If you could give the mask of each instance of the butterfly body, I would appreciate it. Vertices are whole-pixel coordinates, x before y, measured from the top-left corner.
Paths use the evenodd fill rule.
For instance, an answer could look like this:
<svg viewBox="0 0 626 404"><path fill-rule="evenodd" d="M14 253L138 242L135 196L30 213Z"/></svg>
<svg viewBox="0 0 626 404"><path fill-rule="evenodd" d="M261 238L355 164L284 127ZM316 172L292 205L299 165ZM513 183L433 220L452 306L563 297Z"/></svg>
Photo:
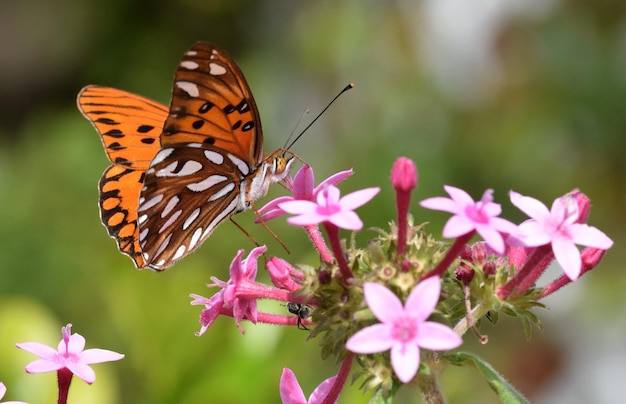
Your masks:
<svg viewBox="0 0 626 404"><path fill-rule="evenodd" d="M292 161L279 151L264 157L262 147L262 129L256 105L242 73L233 60L214 45L198 41L184 56L176 70L170 108L140 96L107 87L87 86L78 95L79 110L93 123L101 137L108 157L112 164L104 173L99 183L101 220L121 251L129 256L138 268L150 268L158 271L166 269L199 247L219 224L236 213L249 209L253 201L265 195L271 183L280 181L286 177Z"/></svg>

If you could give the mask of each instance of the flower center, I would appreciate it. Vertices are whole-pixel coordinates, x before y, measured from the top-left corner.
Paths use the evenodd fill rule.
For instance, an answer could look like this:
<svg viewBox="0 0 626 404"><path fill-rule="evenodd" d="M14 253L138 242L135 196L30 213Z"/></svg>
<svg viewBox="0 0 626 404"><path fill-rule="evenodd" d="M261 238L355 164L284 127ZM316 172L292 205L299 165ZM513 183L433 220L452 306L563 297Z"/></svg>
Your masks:
<svg viewBox="0 0 626 404"><path fill-rule="evenodd" d="M412 318L408 316L402 316L397 319L394 323L391 331L392 337L394 340L402 342L408 342L414 339L417 335L418 331L417 322Z"/></svg>
<svg viewBox="0 0 626 404"><path fill-rule="evenodd" d="M478 203L470 205L466 206L465 211L466 215L471 221L475 223L488 224L489 222L489 216L483 212L483 203Z"/></svg>

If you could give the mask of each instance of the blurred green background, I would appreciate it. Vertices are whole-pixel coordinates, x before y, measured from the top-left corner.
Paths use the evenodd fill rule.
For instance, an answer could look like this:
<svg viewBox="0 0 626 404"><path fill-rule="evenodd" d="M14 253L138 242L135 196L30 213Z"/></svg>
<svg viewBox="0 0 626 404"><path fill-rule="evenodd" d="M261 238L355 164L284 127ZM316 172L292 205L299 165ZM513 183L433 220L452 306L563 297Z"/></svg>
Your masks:
<svg viewBox="0 0 626 404"><path fill-rule="evenodd" d="M623 379L626 374L626 335L624 259L626 188L626 11L624 2L571 0L289 1L138 1L3 0L0 23L0 377L10 388L6 398L46 404L55 401L55 374L25 376L23 367L36 357L13 347L15 342L36 341L55 346L66 322L87 339L87 347L99 347L127 354L122 362L94 365L98 379L92 387L76 379L70 393L70 402L121 403L278 403L278 383L283 366L294 370L307 394L339 368L331 361L321 361L316 341L306 341L307 333L296 329L246 324L247 332L243 337L229 319L219 319L206 335L197 338L199 307L190 307L188 293L211 294L204 286L212 275L227 280L229 264L237 249L254 247L231 223L221 226L200 250L163 274L135 270L130 259L120 254L98 219L97 181L108 163L96 133L75 107L75 96L85 84L99 84L121 88L168 104L174 71L182 54L197 40L215 41L238 61L252 88L263 120L266 152L281 147L305 107L317 112L347 82L356 83L293 148L313 166L319 179L353 166L356 174L341 186L344 193L368 186L382 186L382 193L359 211L367 226L384 226L394 215L394 196L388 180L392 161L403 155L416 160L420 176L412 210L417 222L430 221L430 230L440 236L445 215L418 208L417 200L443 193L443 183L462 187L478 199L486 188L493 188L507 218L520 222L524 217L507 202L510 188L548 203L577 186L593 200L590 222L616 241L600 267L546 301L552 309L536 311L546 326L527 343L520 324L513 320L483 328L491 342L481 347L470 334L465 337L467 348L488 360L534 402L625 402ZM270 224L293 251L288 257L265 230L251 223L255 215L248 211L237 219L258 241L269 244L269 253L287 258L293 263L317 263L303 232L278 220ZM498 402L476 372L457 368L447 371L442 382L451 402ZM367 402L356 385L346 389L339 402ZM374 233L363 231L358 238L363 245ZM285 307L274 305L264 309L286 314ZM557 267L540 283L544 284L560 273ZM264 201L283 192L277 186Z"/></svg>

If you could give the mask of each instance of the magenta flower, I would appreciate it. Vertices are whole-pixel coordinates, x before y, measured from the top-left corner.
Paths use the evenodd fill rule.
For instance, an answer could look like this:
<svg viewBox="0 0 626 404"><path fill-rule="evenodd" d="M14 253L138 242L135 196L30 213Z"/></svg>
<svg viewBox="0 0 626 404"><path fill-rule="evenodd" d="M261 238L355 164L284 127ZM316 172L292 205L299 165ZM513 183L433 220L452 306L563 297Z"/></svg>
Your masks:
<svg viewBox="0 0 626 404"><path fill-rule="evenodd" d="M444 211L454 214L445 225L442 235L447 238L456 238L467 234L473 231L477 232L493 250L500 254L505 253L505 246L503 237L501 233L513 233L518 229L514 224L505 219L497 217L501 212L500 204L493 203L493 190L489 189L483 195L480 201L475 202L468 193L461 189L447 185L443 187L451 198L439 197L428 198L420 202L421 206L425 208Z"/></svg>
<svg viewBox="0 0 626 404"><path fill-rule="evenodd" d="M515 234L510 238L510 242L529 247L536 247L551 244L554 256L566 275L572 280L576 280L580 274L582 261L581 254L576 245L586 246L604 250L609 249L613 244L612 240L597 228L578 222L580 216L579 207L575 199L567 195L556 199L550 211L540 200L511 191L510 194L511 202L531 218L519 226L519 233Z"/></svg>
<svg viewBox="0 0 626 404"><path fill-rule="evenodd" d="M334 376L323 381L313 392L309 398L309 400L307 400L300 386L294 373L289 368L284 368L283 371L280 382L280 393L282 404L313 404L322 403L330 391L337 376Z"/></svg>
<svg viewBox="0 0 626 404"><path fill-rule="evenodd" d="M324 222L330 222L338 227L350 230L360 230L364 224L353 210L365 204L375 196L381 189L377 187L364 189L349 194L340 199L340 193L339 189L332 185L328 185L321 190L317 195L317 203L309 201L301 200L284 202L279 204L279 208L283 209L285 212L298 215L288 219L288 222L295 225L302 226L317 224Z"/></svg>
<svg viewBox="0 0 626 404"><path fill-rule="evenodd" d="M195 335L200 336L210 327L219 314L221 314L226 310L232 310L232 314L240 331L244 333L245 331L241 325L242 318L246 318L254 324L257 322L257 303L256 299L247 297L245 293L248 287L255 288L255 280L257 273L257 260L266 250L266 246L260 246L255 248L251 251L246 259L241 259L245 250L239 250L232 262L230 268L230 279L226 282L220 280L214 277L210 277L214 284L207 286L216 286L223 289L210 298L207 298L194 294L189 295L195 299L190 303L193 305L206 305L200 316L201 330Z"/></svg>
<svg viewBox="0 0 626 404"><path fill-rule="evenodd" d="M17 347L41 357L41 359L36 360L28 364L25 369L27 373L40 373L60 370L65 368L89 384L92 384L96 378L95 373L89 365L109 361L116 361L124 358L124 355L112 351L100 349L90 349L84 350L85 344L85 338L79 334L71 334L71 324L67 324L67 326L62 328L63 339L59 343L57 349L35 342L16 343Z"/></svg>
<svg viewBox="0 0 626 404"><path fill-rule="evenodd" d="M1 400L4 396L7 390L4 384L5 383L0 382L0 398ZM0 403L3 404L29 404L21 401L4 401Z"/></svg>
<svg viewBox="0 0 626 404"><path fill-rule="evenodd" d="M368 306L374 315L381 323L364 328L349 338L346 344L347 349L353 352L361 354L369 354L391 350L391 363L395 373L400 381L404 383L411 381L416 374L419 366L420 356L419 348L434 350L446 350L456 348L462 344L462 339L450 328L442 324L426 321L435 308L439 298L441 285L439 277L433 276L422 281L415 287L408 297L404 307L398 297L384 286L377 283L369 282L364 283L364 295Z"/></svg>
<svg viewBox="0 0 626 404"><path fill-rule="evenodd" d="M257 222L270 220L285 214L286 212L278 206L282 203L290 201L302 200L315 201L319 192L327 186L332 185L334 186L353 174L352 169L340 172L333 175L324 180L316 187L314 187L314 176L313 169L307 165L303 165L293 178L289 177L284 181L286 187L294 196L285 196L274 199L259 209L257 213L261 216L254 221Z"/></svg>

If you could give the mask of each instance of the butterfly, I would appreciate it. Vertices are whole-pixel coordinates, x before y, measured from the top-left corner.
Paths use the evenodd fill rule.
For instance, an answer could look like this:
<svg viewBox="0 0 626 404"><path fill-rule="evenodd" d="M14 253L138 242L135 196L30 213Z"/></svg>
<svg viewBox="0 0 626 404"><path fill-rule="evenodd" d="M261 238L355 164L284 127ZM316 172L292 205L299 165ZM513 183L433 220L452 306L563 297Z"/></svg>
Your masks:
<svg viewBox="0 0 626 404"><path fill-rule="evenodd" d="M285 179L294 160L286 156L282 148L264 158L262 129L258 111L250 89L239 67L225 52L213 44L198 42L185 53L176 70L170 107L135 94L113 88L91 85L83 88L77 96L78 109L92 122L103 143L106 154L112 165L105 170L99 182L99 203L101 220L109 235L116 240L119 250L130 257L139 269L148 268L158 271L166 269L198 248L219 224L239 212L249 209L254 201L266 194L270 184Z"/></svg>

